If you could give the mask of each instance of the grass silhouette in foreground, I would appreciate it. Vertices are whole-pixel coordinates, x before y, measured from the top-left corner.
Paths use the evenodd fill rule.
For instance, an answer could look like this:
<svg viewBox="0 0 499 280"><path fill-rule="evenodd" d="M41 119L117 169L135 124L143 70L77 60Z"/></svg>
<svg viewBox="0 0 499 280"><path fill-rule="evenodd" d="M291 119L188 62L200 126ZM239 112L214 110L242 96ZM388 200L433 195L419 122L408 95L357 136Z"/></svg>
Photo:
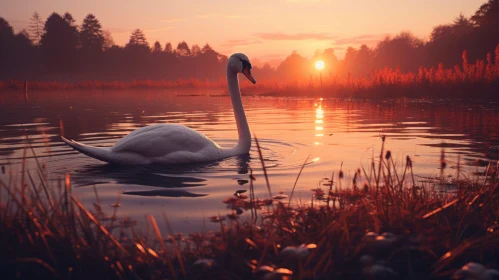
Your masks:
<svg viewBox="0 0 499 280"><path fill-rule="evenodd" d="M432 183L420 184L415 181L410 157L402 166L396 166L390 151L385 151L385 138L382 136L382 147L378 157L372 159L369 167L357 169L349 189L344 187L343 169L333 172L332 177L321 179L323 188L313 189L310 205L286 203L288 195L281 193L273 196L263 161L264 176L257 179L251 171L249 175L250 190L240 190L224 201L232 213L227 215L210 217L210 221L221 224L218 232L195 233L184 236L173 232L165 215L164 220L169 234L161 233L154 217L148 216L145 232L140 233L131 219L118 217L119 196L111 217L103 212L97 192L93 209L87 209L71 193L70 175L56 186L49 185L43 166L37 163L36 175L23 170L19 178L0 182L0 272L3 278L40 279L295 279L497 279L497 260L499 256L499 210L499 186L497 179L497 163L490 162L482 177L472 180L468 178L450 181L442 176ZM254 180L266 179L269 197L256 198L253 186ZM454 192L442 192L438 189L452 184ZM239 216L244 209L252 211L250 217ZM442 150L441 169L446 168L445 155ZM256 139L260 157L262 152ZM457 174L461 173L458 163Z"/></svg>

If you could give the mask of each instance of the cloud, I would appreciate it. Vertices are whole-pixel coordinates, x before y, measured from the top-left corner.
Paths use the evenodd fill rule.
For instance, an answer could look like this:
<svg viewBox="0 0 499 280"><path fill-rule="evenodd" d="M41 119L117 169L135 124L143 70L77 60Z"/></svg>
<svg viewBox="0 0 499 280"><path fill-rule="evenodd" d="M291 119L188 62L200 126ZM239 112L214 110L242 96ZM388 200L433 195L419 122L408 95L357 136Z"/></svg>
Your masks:
<svg viewBox="0 0 499 280"><path fill-rule="evenodd" d="M351 37L348 37L340 38L334 41L333 45L354 45L369 44L376 43L386 36L386 34L367 34L363 35Z"/></svg>
<svg viewBox="0 0 499 280"><path fill-rule="evenodd" d="M157 32L160 31L164 31L173 29L177 28L174 26L170 26L166 27L162 27L154 28L144 29L143 31L147 33Z"/></svg>
<svg viewBox="0 0 499 280"><path fill-rule="evenodd" d="M287 55L279 54L264 54L266 55L261 55L260 58L263 59L277 59L285 57Z"/></svg>
<svg viewBox="0 0 499 280"><path fill-rule="evenodd" d="M239 19L244 18L247 16L237 15L233 15L217 13L208 13L210 14L206 14L198 15L195 17L204 19L209 18L217 18L234 19Z"/></svg>
<svg viewBox="0 0 499 280"><path fill-rule="evenodd" d="M238 46L243 46L250 45L259 44L263 43L259 40L250 40L240 39L236 39L234 40L229 40L224 43L221 44L222 47L229 47L227 48Z"/></svg>
<svg viewBox="0 0 499 280"><path fill-rule="evenodd" d="M119 28L109 28L105 30L107 30L113 34L120 34L127 33L131 33L135 30L137 29L133 28L134 29L126 28L121 28L117 27ZM173 29L177 28L174 26L170 26L166 27L148 28L145 29L139 28L141 30L145 33L151 33L160 31L164 31Z"/></svg>
<svg viewBox="0 0 499 280"><path fill-rule="evenodd" d="M325 33L307 33L287 34L281 33L277 32L279 33L259 33L253 34L257 37L264 40L331 40L337 38L337 36L332 36Z"/></svg>
<svg viewBox="0 0 499 280"><path fill-rule="evenodd" d="M329 0L287 0L285 1L289 3L302 4L307 4L324 3L331 3L331 1Z"/></svg>
<svg viewBox="0 0 499 280"><path fill-rule="evenodd" d="M125 28L115 27L110 27L112 28L107 28L105 29L112 33L116 34L121 33L130 33L134 30L136 29Z"/></svg>
<svg viewBox="0 0 499 280"><path fill-rule="evenodd" d="M187 18L173 18L169 19L161 19L160 22L170 23L177 22L182 22L187 20Z"/></svg>

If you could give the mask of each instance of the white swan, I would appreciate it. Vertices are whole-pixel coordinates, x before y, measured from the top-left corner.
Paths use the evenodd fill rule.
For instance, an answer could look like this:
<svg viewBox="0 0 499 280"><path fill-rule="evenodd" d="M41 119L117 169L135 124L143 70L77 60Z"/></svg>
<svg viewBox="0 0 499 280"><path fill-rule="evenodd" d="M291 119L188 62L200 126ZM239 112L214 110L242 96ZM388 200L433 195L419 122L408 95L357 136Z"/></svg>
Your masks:
<svg viewBox="0 0 499 280"><path fill-rule="evenodd" d="M183 125L175 124L157 124L137 129L121 139L113 147L95 147L86 145L73 140L69 140L61 136L62 140L74 149L86 155L112 164L133 165L157 163L166 164L175 164L213 161L236 155L249 153L251 145L251 135L242 103L237 73L243 73L253 84L257 83L250 71L251 65L247 56L241 53L235 53L228 59L226 70L229 89L239 136L238 144L234 147L227 149L221 147L201 133Z"/></svg>

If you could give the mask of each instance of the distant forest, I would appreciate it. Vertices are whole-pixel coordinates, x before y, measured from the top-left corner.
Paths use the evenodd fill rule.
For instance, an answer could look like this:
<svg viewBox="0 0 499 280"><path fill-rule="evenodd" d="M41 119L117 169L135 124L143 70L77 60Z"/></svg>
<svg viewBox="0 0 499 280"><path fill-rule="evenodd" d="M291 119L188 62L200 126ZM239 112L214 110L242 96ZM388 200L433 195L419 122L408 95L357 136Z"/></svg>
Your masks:
<svg viewBox="0 0 499 280"><path fill-rule="evenodd" d="M128 43L124 47L114 44L111 34L103 29L98 19L92 14L87 15L79 26L70 13L60 14L54 12L44 22L36 11L30 19L29 29L15 34L12 27L4 18L0 17L0 81L8 79L74 82L89 80L113 81L197 79L203 81L219 81L225 77L225 64L228 58L214 50L209 44L202 46L194 45L190 47L186 41L179 42L175 48L169 41L164 45L156 41L151 47L141 29L136 29L131 35ZM466 49L468 61L487 60L483 63L493 63L492 58L499 59L499 48L494 52L496 46L499 42L499 0L490 0L478 9L469 19L461 14L451 23L434 27L429 40L425 41L416 37L409 32L402 32L396 36L383 38L373 49L364 44L358 48L349 47L343 60L338 60L332 48L314 54L313 60L321 58L329 66L326 75L339 77L352 76L356 77L369 75L374 71L388 67L404 73L409 72L417 72L420 67L438 67L453 68L462 66L462 54ZM287 81L308 79L313 72L311 61L294 51L275 68L265 64L262 68L255 67L254 72L256 77L261 77L269 80L277 78Z"/></svg>

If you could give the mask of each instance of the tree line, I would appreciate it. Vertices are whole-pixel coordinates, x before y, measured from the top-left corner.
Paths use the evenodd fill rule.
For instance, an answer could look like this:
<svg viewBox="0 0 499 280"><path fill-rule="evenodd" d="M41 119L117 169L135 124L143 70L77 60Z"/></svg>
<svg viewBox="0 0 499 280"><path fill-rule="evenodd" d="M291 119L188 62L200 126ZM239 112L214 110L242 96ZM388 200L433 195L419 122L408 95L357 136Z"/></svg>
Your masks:
<svg viewBox="0 0 499 280"><path fill-rule="evenodd" d="M155 42L151 48L142 30L137 29L132 32L128 43L124 46L115 45L111 34L103 29L98 19L92 14L87 15L80 26L77 26L74 19L70 13L60 14L54 12L43 22L36 11L30 19L29 29L15 34L12 27L6 20L0 17L0 79L38 79L45 80L78 81L91 79L102 80L118 80L123 81L137 79L184 79L193 78L215 80L225 75L225 70L217 64L225 65L228 57L213 50L209 43L201 47L195 44L191 47L184 41L180 42L175 49L169 41L164 47L159 42Z"/></svg>
<svg viewBox="0 0 499 280"><path fill-rule="evenodd" d="M169 41L163 45L157 41L150 45L140 28L133 31L127 44L123 47L114 44L111 34L103 29L98 19L92 14L88 14L78 26L70 13L59 14L54 12L44 22L36 11L30 19L29 28L16 34L8 22L0 16L0 79L28 79L64 81L100 80L109 81L194 79L215 81L224 78L227 56L216 52L208 43L202 47L195 45L189 46L186 41L179 42L175 48ZM488 0L469 19L461 14L452 23L435 26L427 42L408 32L402 32L396 36L383 38L373 49L364 44L357 48L349 47L343 59L337 59L333 48L316 52L310 61L296 52L291 53L275 69L266 64L262 67L254 69L255 75L270 79L278 77L289 81L306 79L317 73L313 68L312 60L321 59L326 63L325 75L336 76L357 76L368 75L374 71L388 67L403 72L417 72L420 67L431 67L442 64L447 68L452 68L456 65L461 65L463 51L467 50L467 60L491 59L494 50L499 41L499 0Z"/></svg>
<svg viewBox="0 0 499 280"><path fill-rule="evenodd" d="M358 48L348 47L343 60L339 60L335 55L333 49L327 49L322 52L316 52L311 61L318 59L324 60L326 65L333 65L325 70L324 74L360 77L361 76L369 76L372 72L386 68L395 69L403 73L413 72L417 73L421 67L429 68L442 66L448 69L453 68L457 65L462 65L464 61L463 52L466 51L466 60L474 64L478 60L483 60L487 63L493 63L492 58L499 41L499 0L490 0L478 9L472 16L468 18L461 14L453 22L434 27L428 41L416 37L410 32L404 31L392 37L388 36L377 43L375 47L371 48L364 44ZM299 54L294 52L283 61L278 67L279 72L286 72L285 76L296 77L302 76L302 71L296 69L307 69L309 75L313 75L315 71L311 62ZM499 58L499 52L494 56Z"/></svg>

